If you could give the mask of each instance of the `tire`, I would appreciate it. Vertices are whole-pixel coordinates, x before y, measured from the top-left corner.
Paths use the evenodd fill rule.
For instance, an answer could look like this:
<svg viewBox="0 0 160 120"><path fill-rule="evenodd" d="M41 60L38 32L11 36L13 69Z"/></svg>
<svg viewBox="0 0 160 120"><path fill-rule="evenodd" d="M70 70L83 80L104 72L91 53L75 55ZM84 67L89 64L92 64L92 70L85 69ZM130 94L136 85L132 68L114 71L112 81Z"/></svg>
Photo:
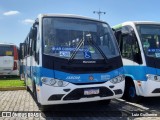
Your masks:
<svg viewBox="0 0 160 120"><path fill-rule="evenodd" d="M35 82L33 82L33 95L36 102L37 102L37 94Z"/></svg>
<svg viewBox="0 0 160 120"><path fill-rule="evenodd" d="M138 103L140 101L141 97L142 96L138 96L136 93L136 90L134 85L130 83L130 85L129 83L126 87L126 95L125 96L127 101L135 103Z"/></svg>
<svg viewBox="0 0 160 120"><path fill-rule="evenodd" d="M38 102L37 96L36 85L34 81L33 84L33 96L35 101L39 108L39 110L44 111L48 110L46 108L46 106L42 105Z"/></svg>

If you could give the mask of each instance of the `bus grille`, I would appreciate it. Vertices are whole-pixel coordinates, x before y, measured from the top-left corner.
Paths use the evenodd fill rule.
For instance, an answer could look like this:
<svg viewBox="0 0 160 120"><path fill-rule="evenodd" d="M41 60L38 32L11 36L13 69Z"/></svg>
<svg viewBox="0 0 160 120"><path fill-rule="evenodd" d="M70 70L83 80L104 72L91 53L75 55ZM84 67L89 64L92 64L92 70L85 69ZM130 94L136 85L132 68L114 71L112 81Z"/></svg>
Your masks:
<svg viewBox="0 0 160 120"><path fill-rule="evenodd" d="M104 97L113 96L113 92L109 89L105 87L93 87L91 88L79 88L74 90L64 97L63 100L78 100L82 98L88 98L97 96L102 97ZM84 95L84 90L87 89L99 89L100 90L99 94L93 95Z"/></svg>

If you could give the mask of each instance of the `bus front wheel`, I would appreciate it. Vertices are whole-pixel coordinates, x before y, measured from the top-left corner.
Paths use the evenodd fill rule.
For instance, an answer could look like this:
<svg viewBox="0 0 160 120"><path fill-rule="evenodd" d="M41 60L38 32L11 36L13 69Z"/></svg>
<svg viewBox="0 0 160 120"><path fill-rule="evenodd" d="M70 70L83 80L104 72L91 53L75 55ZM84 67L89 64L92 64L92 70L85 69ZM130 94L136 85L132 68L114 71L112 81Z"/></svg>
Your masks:
<svg viewBox="0 0 160 120"><path fill-rule="evenodd" d="M134 85L132 84L130 84L126 86L126 90L127 94L126 99L127 101L136 103L140 101L141 97L142 96L138 96L136 93L136 90Z"/></svg>
<svg viewBox="0 0 160 120"><path fill-rule="evenodd" d="M35 99L36 103L37 101L37 96L36 85L34 81L33 83L33 95Z"/></svg>

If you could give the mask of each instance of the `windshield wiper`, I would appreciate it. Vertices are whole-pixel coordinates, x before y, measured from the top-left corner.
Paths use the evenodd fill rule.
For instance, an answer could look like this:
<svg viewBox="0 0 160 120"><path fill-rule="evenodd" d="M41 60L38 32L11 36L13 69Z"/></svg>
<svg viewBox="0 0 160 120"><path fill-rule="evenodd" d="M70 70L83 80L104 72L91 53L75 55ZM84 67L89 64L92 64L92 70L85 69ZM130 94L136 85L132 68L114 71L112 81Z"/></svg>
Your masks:
<svg viewBox="0 0 160 120"><path fill-rule="evenodd" d="M80 39L82 40L80 41L75 49L75 50L72 54L68 61L68 63L72 60L73 60L78 51L83 44L84 43L84 39Z"/></svg>
<svg viewBox="0 0 160 120"><path fill-rule="evenodd" d="M107 62L108 58L106 56L99 46L97 45L91 36L89 36L88 40L89 44L91 42L93 45L100 53L104 59L107 64Z"/></svg>
<svg viewBox="0 0 160 120"><path fill-rule="evenodd" d="M87 39L89 40L87 40L89 44L92 44L100 53L104 59L105 62L107 63L108 58L106 56L99 46L97 45L90 35L89 33L89 36L85 35L90 38ZM68 61L68 63L72 60L73 60L78 51L83 44L84 43L84 39L80 39L82 40L80 41L75 49L75 50L72 54ZM90 42L91 42L92 43L90 43Z"/></svg>

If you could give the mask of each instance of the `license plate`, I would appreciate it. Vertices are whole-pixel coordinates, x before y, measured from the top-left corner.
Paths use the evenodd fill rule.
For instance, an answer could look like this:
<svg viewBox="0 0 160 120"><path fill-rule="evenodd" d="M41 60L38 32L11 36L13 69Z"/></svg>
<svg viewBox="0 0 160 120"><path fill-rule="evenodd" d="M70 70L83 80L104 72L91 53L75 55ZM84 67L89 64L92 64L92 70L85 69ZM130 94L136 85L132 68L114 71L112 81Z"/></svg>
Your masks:
<svg viewBox="0 0 160 120"><path fill-rule="evenodd" d="M88 89L84 90L84 95L92 95L99 94L99 89Z"/></svg>

